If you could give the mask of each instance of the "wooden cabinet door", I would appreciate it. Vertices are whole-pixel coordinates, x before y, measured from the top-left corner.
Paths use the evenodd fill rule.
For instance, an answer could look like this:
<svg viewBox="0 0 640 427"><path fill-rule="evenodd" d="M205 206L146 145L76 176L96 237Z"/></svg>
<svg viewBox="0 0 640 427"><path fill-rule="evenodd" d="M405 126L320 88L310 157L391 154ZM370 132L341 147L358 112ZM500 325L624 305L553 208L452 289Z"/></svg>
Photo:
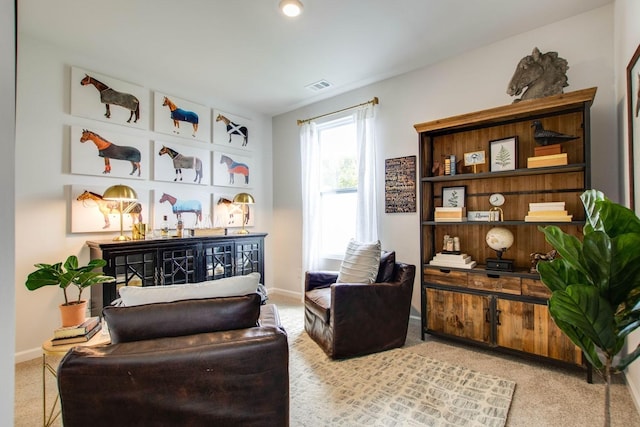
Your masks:
<svg viewBox="0 0 640 427"><path fill-rule="evenodd" d="M491 338L490 311L490 297L436 289L426 288L426 328L432 331L456 336L490 344Z"/></svg>
<svg viewBox="0 0 640 427"><path fill-rule="evenodd" d="M497 298L496 325L496 345L576 364L582 364L582 355L580 349L573 344L570 340L555 324L546 305L521 302Z"/></svg>

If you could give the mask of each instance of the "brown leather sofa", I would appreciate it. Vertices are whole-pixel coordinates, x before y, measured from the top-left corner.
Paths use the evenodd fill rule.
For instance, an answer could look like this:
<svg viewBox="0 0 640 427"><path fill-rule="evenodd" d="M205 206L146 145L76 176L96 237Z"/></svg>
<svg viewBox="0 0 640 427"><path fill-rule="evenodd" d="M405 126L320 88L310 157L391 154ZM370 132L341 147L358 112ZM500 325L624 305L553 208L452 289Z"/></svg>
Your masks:
<svg viewBox="0 0 640 427"><path fill-rule="evenodd" d="M325 352L330 358L339 359L363 355L403 346L406 338L416 266L395 262L395 252L385 252L382 257L376 283L370 284L336 283L338 272L305 272L305 331Z"/></svg>
<svg viewBox="0 0 640 427"><path fill-rule="evenodd" d="M58 369L58 384L61 401L64 427L166 426L289 426L288 346L286 333L280 325L276 307L270 304L261 306L258 293L247 296L190 300L125 307L105 307L103 313L108 325L112 340L111 344L93 347L75 347L62 359Z"/></svg>

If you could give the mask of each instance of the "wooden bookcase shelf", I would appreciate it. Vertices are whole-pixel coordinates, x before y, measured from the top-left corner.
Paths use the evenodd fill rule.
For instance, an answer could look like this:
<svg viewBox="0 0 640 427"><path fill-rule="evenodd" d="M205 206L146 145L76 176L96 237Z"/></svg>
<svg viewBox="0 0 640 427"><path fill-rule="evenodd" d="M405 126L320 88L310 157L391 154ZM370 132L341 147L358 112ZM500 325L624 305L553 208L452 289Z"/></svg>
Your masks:
<svg viewBox="0 0 640 427"><path fill-rule="evenodd" d="M590 125L590 108L596 93L596 87L545 98L525 101L486 110L414 125L419 135L419 184L422 279L422 337L426 333L444 336L502 350L575 365L583 365L582 353L556 326L548 313L547 300L550 294L536 273L530 273L530 254L536 252L546 253L552 249L537 227L553 224L574 235L581 236L585 217L579 196L591 186ZM448 187L465 187L464 205L467 211L489 211L489 195L496 193L504 194L503 221L482 222L478 221L450 222L434 221L435 208L443 205L442 190ZM534 156L535 142L532 123L539 119L545 129L576 136L574 140L561 143L562 152L567 154L568 165L526 169L528 158ZM497 226L507 228L514 235L514 245L503 254L504 258L513 260L514 271L486 270L486 259L496 257L496 253L484 243L487 232ZM472 269L434 266L429 263L442 248L445 235L460 237L460 251L469 255L478 264ZM529 203L563 201L566 209L573 217L571 222L525 222ZM491 172L489 142L517 136L515 156L516 168L512 170ZM452 154L461 160L466 152L485 151L487 162L477 166L474 174L470 168L457 171L456 175L440 175L436 165Z"/></svg>

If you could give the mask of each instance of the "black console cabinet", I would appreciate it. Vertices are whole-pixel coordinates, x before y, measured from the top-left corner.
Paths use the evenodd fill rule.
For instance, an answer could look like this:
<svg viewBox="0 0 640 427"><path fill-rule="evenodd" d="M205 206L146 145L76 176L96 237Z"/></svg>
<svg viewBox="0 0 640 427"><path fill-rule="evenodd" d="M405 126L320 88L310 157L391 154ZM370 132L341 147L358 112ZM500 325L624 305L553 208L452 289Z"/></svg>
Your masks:
<svg viewBox="0 0 640 427"><path fill-rule="evenodd" d="M257 272L261 275L264 284L264 240L266 233L253 233L246 235L230 235L203 237L175 238L144 240L133 240L124 242L104 241L88 241L91 259L102 258L108 262L103 269L105 274L116 277L116 282L93 286L91 290L91 315L101 315L102 308L118 298L118 289L123 286L148 286L192 283Z"/></svg>

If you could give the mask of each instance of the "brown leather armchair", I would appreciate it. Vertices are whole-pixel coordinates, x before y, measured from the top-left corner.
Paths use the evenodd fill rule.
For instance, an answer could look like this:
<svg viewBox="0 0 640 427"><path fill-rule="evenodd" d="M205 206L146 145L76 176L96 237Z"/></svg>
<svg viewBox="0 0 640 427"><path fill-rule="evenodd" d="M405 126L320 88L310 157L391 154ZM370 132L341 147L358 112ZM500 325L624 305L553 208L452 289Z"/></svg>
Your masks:
<svg viewBox="0 0 640 427"><path fill-rule="evenodd" d="M289 391L287 334L280 325L275 305L261 305L258 293L247 296L190 300L125 307L105 307L104 312L113 343L104 346L74 348L62 359L58 369L58 384L61 400L64 427L159 426L215 426L219 425L266 426L289 426Z"/></svg>
<svg viewBox="0 0 640 427"><path fill-rule="evenodd" d="M305 329L308 334L331 358L338 359L363 355L403 346L406 338L416 266L395 262L395 253L389 252L383 254L376 284L335 283L338 276L338 272L305 272Z"/></svg>

